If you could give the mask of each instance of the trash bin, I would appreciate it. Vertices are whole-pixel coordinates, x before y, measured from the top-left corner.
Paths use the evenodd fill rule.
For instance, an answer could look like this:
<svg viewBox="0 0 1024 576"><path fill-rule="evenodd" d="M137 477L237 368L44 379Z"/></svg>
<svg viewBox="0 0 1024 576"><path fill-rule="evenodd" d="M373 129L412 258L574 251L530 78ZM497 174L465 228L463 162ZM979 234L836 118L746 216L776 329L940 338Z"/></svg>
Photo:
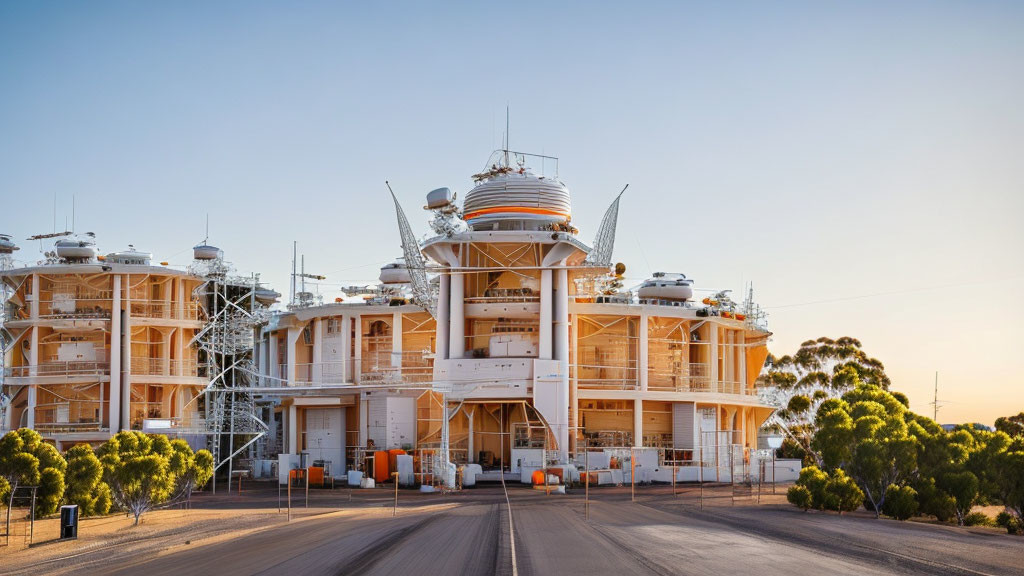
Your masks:
<svg viewBox="0 0 1024 576"><path fill-rule="evenodd" d="M78 505L66 505L61 507L60 512L60 539L77 539L79 516L79 509Z"/></svg>

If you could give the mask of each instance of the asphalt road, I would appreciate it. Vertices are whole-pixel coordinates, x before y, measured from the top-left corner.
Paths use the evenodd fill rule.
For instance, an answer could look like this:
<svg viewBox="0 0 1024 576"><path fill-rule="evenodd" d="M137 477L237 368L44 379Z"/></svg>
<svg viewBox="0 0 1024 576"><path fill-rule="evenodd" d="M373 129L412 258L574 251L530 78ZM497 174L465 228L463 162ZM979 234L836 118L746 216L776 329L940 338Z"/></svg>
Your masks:
<svg viewBox="0 0 1024 576"><path fill-rule="evenodd" d="M648 489L632 503L627 489L602 488L593 493L589 521L585 516L582 493L550 496L519 486L509 489L515 540L515 575L737 574L780 575L827 574L867 576L876 574L997 575L1024 574L1024 538L934 525L802 511L783 505L732 504L731 499L709 500L703 511L693 497L673 497L668 490ZM448 496L403 494L398 516L392 519L386 500L371 492L368 499L338 505L347 512L314 517L211 544L177 548L157 557L104 562L102 558L82 558L79 573L166 575L201 574L513 574L513 554L505 496L500 486L487 486Z"/></svg>

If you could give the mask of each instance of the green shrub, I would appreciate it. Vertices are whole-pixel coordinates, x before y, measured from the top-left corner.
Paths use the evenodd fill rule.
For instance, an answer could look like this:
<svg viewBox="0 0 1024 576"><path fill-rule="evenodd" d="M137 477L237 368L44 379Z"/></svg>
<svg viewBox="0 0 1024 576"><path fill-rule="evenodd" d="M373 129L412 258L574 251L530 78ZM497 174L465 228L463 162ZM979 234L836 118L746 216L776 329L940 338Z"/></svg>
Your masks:
<svg viewBox="0 0 1024 576"><path fill-rule="evenodd" d="M802 469L798 479L796 485L805 487L810 492L811 498L811 508L818 509L824 509L826 489L829 479L829 475L816 466L809 466Z"/></svg>
<svg viewBox="0 0 1024 576"><path fill-rule="evenodd" d="M982 512L974 512L965 515L963 519L963 526L993 526L994 522L992 519Z"/></svg>
<svg viewBox="0 0 1024 576"><path fill-rule="evenodd" d="M787 500L794 505L801 508L805 511L812 507L812 496L810 491L806 487L799 485L792 485L787 492Z"/></svg>
<svg viewBox="0 0 1024 576"><path fill-rule="evenodd" d="M36 507L36 516L45 516L54 514L57 510L62 500L65 489L64 476L63 472L57 468L53 467L49 467L42 470L40 477L40 484L37 490Z"/></svg>
<svg viewBox="0 0 1024 576"><path fill-rule="evenodd" d="M941 522L948 522L956 516L956 504L952 497L940 490L935 484L934 479L929 478L917 487L920 505L920 512L934 516Z"/></svg>
<svg viewBox="0 0 1024 576"><path fill-rule="evenodd" d="M1024 521L1007 512L1003 511L998 514L995 520L995 524L1006 529L1008 534L1024 534Z"/></svg>
<svg viewBox="0 0 1024 576"><path fill-rule="evenodd" d="M827 509L835 510L841 513L845 511L853 511L860 507L865 496L862 490L858 487L853 479L846 475L842 469L837 469L826 482L824 501Z"/></svg>
<svg viewBox="0 0 1024 576"><path fill-rule="evenodd" d="M77 504L80 508L80 512L83 516L102 515L109 511L111 504L110 487L102 482L103 466L88 444L80 444L71 448L66 454L68 464L67 469L65 499L70 504Z"/></svg>
<svg viewBox="0 0 1024 576"><path fill-rule="evenodd" d="M893 485L888 488L886 492L883 510L885 514L898 520L904 521L910 518L916 514L919 508L919 504L917 500L917 492L909 486L897 486Z"/></svg>

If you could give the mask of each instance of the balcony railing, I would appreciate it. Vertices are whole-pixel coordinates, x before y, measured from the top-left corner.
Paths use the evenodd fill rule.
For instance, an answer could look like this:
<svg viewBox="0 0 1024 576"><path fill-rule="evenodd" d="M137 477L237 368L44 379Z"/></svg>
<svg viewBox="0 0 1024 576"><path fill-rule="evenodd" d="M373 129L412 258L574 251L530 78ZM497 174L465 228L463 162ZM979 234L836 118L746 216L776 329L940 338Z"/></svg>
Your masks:
<svg viewBox="0 0 1024 576"><path fill-rule="evenodd" d="M109 375L109 363L105 362L91 361L87 362L81 361L62 362L55 361L42 363L36 366L14 366L4 367L4 377L17 378L50 376Z"/></svg>
<svg viewBox="0 0 1024 576"><path fill-rule="evenodd" d="M199 320L199 307L197 303L193 302L174 302L143 300L132 300L130 303L130 310L131 316L141 318L187 320Z"/></svg>
<svg viewBox="0 0 1024 576"><path fill-rule="evenodd" d="M108 402L95 400L75 400L71 401L40 404L35 407L35 429L52 433L63 432L96 431L103 429L102 419L108 408Z"/></svg>
<svg viewBox="0 0 1024 576"><path fill-rule="evenodd" d="M359 383L384 383L407 384L429 382L433 375L432 355L421 352L405 352L400 354L393 354L389 351L367 353L364 357L351 359L347 361L335 360L317 363L301 363L294 365L294 375L288 374L289 366L286 362L277 364L275 374L267 375L260 379L261 385L268 386L290 385L295 386L335 385L356 382L347 374L356 373Z"/></svg>
<svg viewBox="0 0 1024 576"><path fill-rule="evenodd" d="M192 359L181 360L175 359L152 358L144 357L131 357L131 374L136 375L163 376L179 376L194 377L198 375L198 365L196 361Z"/></svg>
<svg viewBox="0 0 1024 576"><path fill-rule="evenodd" d="M635 390L639 388L638 373L635 361L629 361L619 365L579 364L573 366L579 387L589 389L622 390Z"/></svg>
<svg viewBox="0 0 1024 576"><path fill-rule="evenodd" d="M86 298L80 299L48 300L39 302L39 318L111 319L111 300L107 298Z"/></svg>

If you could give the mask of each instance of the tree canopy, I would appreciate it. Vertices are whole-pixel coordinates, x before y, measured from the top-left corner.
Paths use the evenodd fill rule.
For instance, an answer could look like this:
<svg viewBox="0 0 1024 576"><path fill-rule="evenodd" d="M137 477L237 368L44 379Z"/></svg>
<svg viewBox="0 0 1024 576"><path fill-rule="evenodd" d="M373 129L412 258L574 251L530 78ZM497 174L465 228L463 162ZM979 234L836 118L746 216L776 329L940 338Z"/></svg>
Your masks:
<svg viewBox="0 0 1024 576"><path fill-rule="evenodd" d="M778 409L768 423L786 435L783 453L791 457L803 457L807 463L823 464L819 454L810 444L815 428L814 422L819 406L829 398L837 398L854 387L856 383L874 384L886 391L891 383L881 362L865 353L859 340L849 337L834 339L822 337L804 342L796 353L779 357L769 356L765 369L759 379L759 393L762 400ZM906 396L900 395L896 398L906 403Z"/></svg>
<svg viewBox="0 0 1024 576"><path fill-rule="evenodd" d="M186 442L179 439L171 441L161 435L149 435L135 431L121 431L111 438L98 450L99 459L103 466L103 479L110 487L113 499L119 507L133 514L136 525L144 513L158 505L187 498L194 486L205 484L213 474L213 460L208 451L201 450L197 455Z"/></svg>

